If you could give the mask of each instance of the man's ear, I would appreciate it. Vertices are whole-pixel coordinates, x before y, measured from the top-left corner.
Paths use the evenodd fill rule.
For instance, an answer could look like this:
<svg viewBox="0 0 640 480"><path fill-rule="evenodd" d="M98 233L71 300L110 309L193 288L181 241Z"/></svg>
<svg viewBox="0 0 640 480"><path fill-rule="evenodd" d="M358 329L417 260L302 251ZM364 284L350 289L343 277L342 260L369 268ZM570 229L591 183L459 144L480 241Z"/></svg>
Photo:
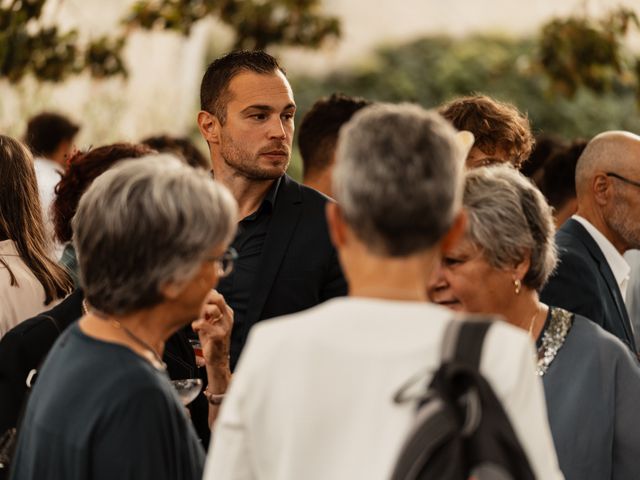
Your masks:
<svg viewBox="0 0 640 480"><path fill-rule="evenodd" d="M463 208L456 216L452 225L449 230L442 239L441 247L441 251L445 253L452 249L464 235L467 223L467 216L466 212Z"/></svg>
<svg viewBox="0 0 640 480"><path fill-rule="evenodd" d="M347 236L346 227L340 208L337 203L329 201L326 205L326 216L331 240L336 249L344 244Z"/></svg>
<svg viewBox="0 0 640 480"><path fill-rule="evenodd" d="M210 144L215 144L219 143L219 139L221 126L217 117L211 113L206 111L200 111L197 116L197 121L200 132L206 141Z"/></svg>
<svg viewBox="0 0 640 480"><path fill-rule="evenodd" d="M592 181L593 197L597 205L604 206L609 202L611 195L612 191L612 187L610 178L603 173L599 173L594 176Z"/></svg>

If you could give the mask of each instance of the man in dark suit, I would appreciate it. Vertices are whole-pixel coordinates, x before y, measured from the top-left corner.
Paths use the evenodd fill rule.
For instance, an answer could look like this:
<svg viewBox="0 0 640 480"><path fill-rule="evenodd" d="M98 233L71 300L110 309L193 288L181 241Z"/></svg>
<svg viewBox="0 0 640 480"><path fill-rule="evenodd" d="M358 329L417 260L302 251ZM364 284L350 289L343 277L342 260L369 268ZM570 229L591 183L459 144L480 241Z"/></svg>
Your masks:
<svg viewBox="0 0 640 480"><path fill-rule="evenodd" d="M560 257L560 263L555 273L541 293L541 298L546 304L562 307L589 318L620 339L636 354L637 348L624 300L630 269L622 255L627 250L640 248L640 137L627 132L614 131L600 134L591 140L580 157L576 167L576 189L578 208L576 215L563 224L556 236Z"/></svg>
<svg viewBox="0 0 640 480"><path fill-rule="evenodd" d="M214 177L230 189L239 205L240 220L238 232L232 244L238 255L234 272L219 284L218 289L235 312L231 343L231 366L235 367L251 326L260 320L303 310L330 298L346 294L346 284L339 265L336 252L330 241L325 216L327 197L296 182L286 175L293 141L295 105L291 88L283 70L274 58L263 52L234 52L216 60L208 67L201 84L201 110L198 115L199 129L209 145Z"/></svg>

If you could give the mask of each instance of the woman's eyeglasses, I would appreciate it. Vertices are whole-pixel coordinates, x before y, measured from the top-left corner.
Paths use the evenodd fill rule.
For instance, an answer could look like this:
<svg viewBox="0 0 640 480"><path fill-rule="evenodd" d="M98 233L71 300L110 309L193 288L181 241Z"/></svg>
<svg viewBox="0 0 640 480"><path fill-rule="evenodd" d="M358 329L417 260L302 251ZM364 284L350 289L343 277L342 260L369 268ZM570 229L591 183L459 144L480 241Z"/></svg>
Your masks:
<svg viewBox="0 0 640 480"><path fill-rule="evenodd" d="M216 262L219 270L218 275L221 279L229 275L233 271L234 263L238 257L236 250L231 247L221 255L217 257L213 257L206 260Z"/></svg>

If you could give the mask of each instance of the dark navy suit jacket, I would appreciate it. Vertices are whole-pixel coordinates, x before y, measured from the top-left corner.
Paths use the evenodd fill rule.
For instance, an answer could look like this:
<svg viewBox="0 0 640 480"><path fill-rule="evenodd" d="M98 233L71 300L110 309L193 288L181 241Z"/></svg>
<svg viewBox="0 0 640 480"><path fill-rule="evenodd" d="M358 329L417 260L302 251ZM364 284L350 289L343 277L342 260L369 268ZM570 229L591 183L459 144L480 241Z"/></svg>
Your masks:
<svg viewBox="0 0 640 480"><path fill-rule="evenodd" d="M245 321L242 325L234 324L231 340L231 364L234 369L246 341L250 328L257 322L261 320L302 311L333 297L347 295L347 286L334 247L330 241L325 212L326 203L331 200L322 194L297 182L285 175L280 184L262 251L257 275L253 282Z"/></svg>
<svg viewBox="0 0 640 480"><path fill-rule="evenodd" d="M570 219L561 226L555 237L559 251L559 266L541 293L541 300L548 305L560 307L588 318L596 323L620 339L637 355L637 350L625 304L618 285L605 257L596 242L582 225L574 219Z"/></svg>

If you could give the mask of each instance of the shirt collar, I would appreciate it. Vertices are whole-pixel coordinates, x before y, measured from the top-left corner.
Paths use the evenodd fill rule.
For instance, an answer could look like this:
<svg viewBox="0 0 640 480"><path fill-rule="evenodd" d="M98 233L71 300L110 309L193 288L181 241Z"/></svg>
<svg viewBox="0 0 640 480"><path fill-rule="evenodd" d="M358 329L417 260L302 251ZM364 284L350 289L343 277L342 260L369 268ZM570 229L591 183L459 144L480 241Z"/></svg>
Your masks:
<svg viewBox="0 0 640 480"><path fill-rule="evenodd" d="M281 181L282 177L281 177L274 181L272 185L266 194L257 210L243 219L241 221L254 221L262 215L266 213L272 212L274 207L277 195Z"/></svg>
<svg viewBox="0 0 640 480"><path fill-rule="evenodd" d="M624 290L629 278L631 268L624 258L607 238L594 226L588 220L576 214L571 217L580 223L588 232L597 244L604 256L624 296Z"/></svg>
<svg viewBox="0 0 640 480"><path fill-rule="evenodd" d="M36 157L34 160L35 164L39 166L40 168L59 173L63 174L64 170L59 164L52 160L45 157Z"/></svg>
<svg viewBox="0 0 640 480"><path fill-rule="evenodd" d="M271 208L273 209L281 181L283 177L279 177L272 185L268 191L263 201L263 204L268 203Z"/></svg>

